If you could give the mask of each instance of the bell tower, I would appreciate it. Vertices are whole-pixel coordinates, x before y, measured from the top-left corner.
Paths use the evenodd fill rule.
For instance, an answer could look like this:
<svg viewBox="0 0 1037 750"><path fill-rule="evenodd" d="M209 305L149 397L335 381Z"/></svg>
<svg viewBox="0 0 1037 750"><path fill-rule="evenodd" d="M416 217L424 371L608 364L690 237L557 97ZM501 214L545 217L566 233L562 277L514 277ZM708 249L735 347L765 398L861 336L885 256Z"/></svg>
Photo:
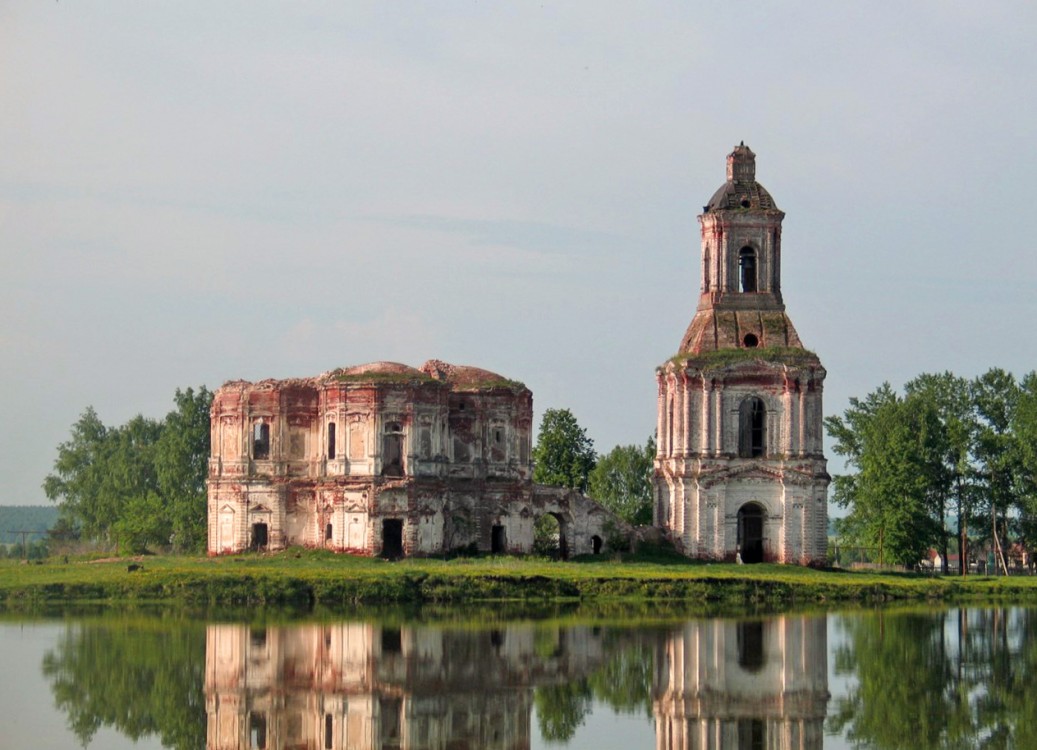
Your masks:
<svg viewBox="0 0 1037 750"><path fill-rule="evenodd" d="M822 450L822 390L825 372L817 355L805 349L785 309L781 291L781 231L784 214L756 178L756 155L742 142L727 157L727 178L698 216L701 232L700 292L696 311L675 356L658 369L658 447L654 479L656 525L663 527L679 549L689 556L713 559L815 563L825 560L827 541L827 487L830 480Z"/></svg>

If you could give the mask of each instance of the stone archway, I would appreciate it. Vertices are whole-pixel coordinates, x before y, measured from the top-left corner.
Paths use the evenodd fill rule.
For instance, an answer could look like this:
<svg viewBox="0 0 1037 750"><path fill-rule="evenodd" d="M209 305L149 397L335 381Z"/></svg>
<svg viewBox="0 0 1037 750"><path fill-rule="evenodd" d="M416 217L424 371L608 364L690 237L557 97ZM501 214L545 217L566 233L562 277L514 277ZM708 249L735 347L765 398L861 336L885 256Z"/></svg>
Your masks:
<svg viewBox="0 0 1037 750"><path fill-rule="evenodd" d="M738 510L737 531L737 542L742 562L747 564L764 562L764 528L766 517L765 509L756 502L748 502Z"/></svg>
<svg viewBox="0 0 1037 750"><path fill-rule="evenodd" d="M557 559L567 560L569 555L568 522L563 513L553 512L547 512L537 517L534 523L534 553L544 554Z"/></svg>

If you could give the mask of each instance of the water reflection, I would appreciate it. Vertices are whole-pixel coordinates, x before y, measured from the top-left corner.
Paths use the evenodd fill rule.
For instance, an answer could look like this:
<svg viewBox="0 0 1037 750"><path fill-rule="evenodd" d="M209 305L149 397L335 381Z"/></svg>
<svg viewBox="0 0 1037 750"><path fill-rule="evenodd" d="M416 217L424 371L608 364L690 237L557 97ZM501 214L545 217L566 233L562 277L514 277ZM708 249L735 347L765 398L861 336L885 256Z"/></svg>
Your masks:
<svg viewBox="0 0 1037 750"><path fill-rule="evenodd" d="M737 748L741 750L820 750L823 746L824 723L829 697L827 674L827 623L825 617L780 617L763 620L706 620L689 622L660 645L657 652L653 700L658 750L704 750L714 748Z"/></svg>
<svg viewBox="0 0 1037 750"><path fill-rule="evenodd" d="M464 748L524 748L530 746L530 722L533 688L567 685L585 678L603 664L603 633L593 627L544 628L519 623L488 630L451 630L430 626L384 627L366 622L251 629L243 625L210 625L207 630L205 687L208 747L214 750L257 748L322 748L338 750Z"/></svg>
<svg viewBox="0 0 1037 750"><path fill-rule="evenodd" d="M663 750L724 748L810 750L826 747L911 748L1037 748L1037 615L1034 610L989 608L942 611L917 610L747 619L616 620L600 627L558 620L472 625L363 621L277 625L201 624L183 617L103 617L73 620L56 634L42 661L42 674L69 729L85 747L102 727L112 727L135 741L153 737L166 747L221 750L272 748L399 750L474 748L520 750L548 740L572 747L651 747ZM624 743L614 735L618 714L624 715L639 739ZM24 718L5 716L0 705L0 726Z"/></svg>
<svg viewBox="0 0 1037 750"><path fill-rule="evenodd" d="M923 748L1037 748L1037 701L1032 700L1037 688L1037 617L1032 609L989 608L945 611L878 611L839 617L836 625L842 642L834 651L835 673L851 678L849 689L836 699L828 730L844 735L856 745L887 750Z"/></svg>

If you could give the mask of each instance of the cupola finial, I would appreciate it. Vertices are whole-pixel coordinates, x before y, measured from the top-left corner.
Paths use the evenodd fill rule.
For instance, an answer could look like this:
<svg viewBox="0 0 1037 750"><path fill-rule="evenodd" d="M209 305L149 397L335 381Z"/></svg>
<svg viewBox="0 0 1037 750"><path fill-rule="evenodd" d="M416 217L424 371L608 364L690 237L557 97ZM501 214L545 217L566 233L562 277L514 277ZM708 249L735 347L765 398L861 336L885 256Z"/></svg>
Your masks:
<svg viewBox="0 0 1037 750"><path fill-rule="evenodd" d="M755 182L755 155L747 145L742 140L727 157L727 180L737 182Z"/></svg>

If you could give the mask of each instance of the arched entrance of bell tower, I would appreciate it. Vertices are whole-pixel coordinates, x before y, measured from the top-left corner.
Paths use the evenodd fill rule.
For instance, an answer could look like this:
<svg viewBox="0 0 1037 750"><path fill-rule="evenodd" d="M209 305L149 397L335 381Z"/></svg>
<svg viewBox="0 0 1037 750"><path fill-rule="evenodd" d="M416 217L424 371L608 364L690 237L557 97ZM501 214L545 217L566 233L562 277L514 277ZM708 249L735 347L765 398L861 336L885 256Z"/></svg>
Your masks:
<svg viewBox="0 0 1037 750"><path fill-rule="evenodd" d="M737 541L742 562L747 563L761 563L764 558L764 533L765 511L762 506L754 502L748 502L738 510L737 535Z"/></svg>

